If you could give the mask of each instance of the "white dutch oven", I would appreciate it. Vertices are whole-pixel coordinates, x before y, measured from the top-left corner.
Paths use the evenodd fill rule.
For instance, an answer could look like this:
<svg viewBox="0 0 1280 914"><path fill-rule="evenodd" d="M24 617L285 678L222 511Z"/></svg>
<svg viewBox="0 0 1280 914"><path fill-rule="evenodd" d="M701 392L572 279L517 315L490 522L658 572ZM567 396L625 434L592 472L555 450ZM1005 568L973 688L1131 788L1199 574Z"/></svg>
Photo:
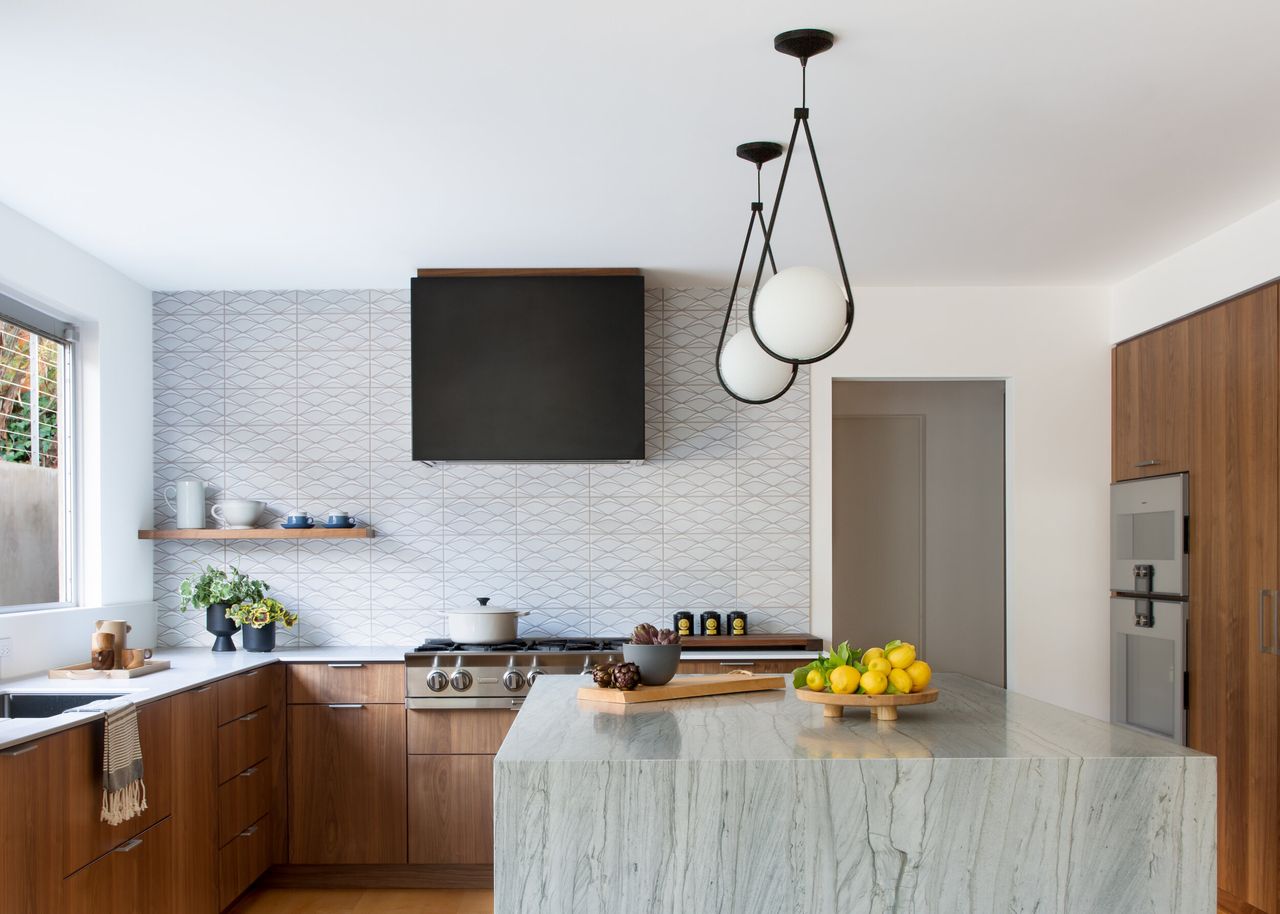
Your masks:
<svg viewBox="0 0 1280 914"><path fill-rule="evenodd" d="M497 644L517 640L518 618L529 615L528 611L509 610L488 605L490 598L477 598L477 606L446 610L449 638L456 642L466 644Z"/></svg>

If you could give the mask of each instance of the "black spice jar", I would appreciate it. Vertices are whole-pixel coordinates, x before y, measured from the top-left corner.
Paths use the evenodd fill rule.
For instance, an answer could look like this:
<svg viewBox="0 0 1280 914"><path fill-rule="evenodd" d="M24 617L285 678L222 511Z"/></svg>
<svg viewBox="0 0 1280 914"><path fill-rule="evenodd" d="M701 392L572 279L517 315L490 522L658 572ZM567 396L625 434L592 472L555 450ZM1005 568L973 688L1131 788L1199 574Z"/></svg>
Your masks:
<svg viewBox="0 0 1280 914"><path fill-rule="evenodd" d="M723 634L720 613L709 610L701 613L701 634L704 636L718 636Z"/></svg>
<svg viewBox="0 0 1280 914"><path fill-rule="evenodd" d="M688 611L678 611L673 616L673 628L676 633L681 636L692 636L694 633L694 617L692 613Z"/></svg>
<svg viewBox="0 0 1280 914"><path fill-rule="evenodd" d="M742 611L733 611L728 614L728 634L731 636L741 636L748 634L748 623L747 614Z"/></svg>

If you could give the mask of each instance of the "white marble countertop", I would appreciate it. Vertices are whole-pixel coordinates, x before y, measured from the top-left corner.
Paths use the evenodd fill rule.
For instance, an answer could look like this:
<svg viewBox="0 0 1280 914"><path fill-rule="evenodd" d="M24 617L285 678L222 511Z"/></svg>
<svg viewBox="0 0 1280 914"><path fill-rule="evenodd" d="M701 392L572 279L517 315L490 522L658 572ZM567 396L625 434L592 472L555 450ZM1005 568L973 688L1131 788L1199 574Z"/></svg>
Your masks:
<svg viewBox="0 0 1280 914"><path fill-rule="evenodd" d="M583 681L576 677L543 677L533 686L496 759L500 763L563 761L685 760L784 760L828 759L891 760L946 758L1111 758L1208 757L1165 740L1130 730L956 674L938 674L933 682L941 691L938 702L902 709L898 722L876 722L864 711L848 710L843 718L824 718L822 705L800 701L790 690L748 693L624 706L577 700L576 693Z"/></svg>
<svg viewBox="0 0 1280 914"><path fill-rule="evenodd" d="M204 648L161 649L156 652L153 659L170 661L171 669L131 679L51 679L44 673L0 681L0 692L31 693L76 693L129 696L136 704L144 704L251 669L278 662L403 662L406 648L377 646L282 649L269 653L236 652L216 653ZM105 716L100 712L70 712L47 718L0 719L0 749L52 734Z"/></svg>

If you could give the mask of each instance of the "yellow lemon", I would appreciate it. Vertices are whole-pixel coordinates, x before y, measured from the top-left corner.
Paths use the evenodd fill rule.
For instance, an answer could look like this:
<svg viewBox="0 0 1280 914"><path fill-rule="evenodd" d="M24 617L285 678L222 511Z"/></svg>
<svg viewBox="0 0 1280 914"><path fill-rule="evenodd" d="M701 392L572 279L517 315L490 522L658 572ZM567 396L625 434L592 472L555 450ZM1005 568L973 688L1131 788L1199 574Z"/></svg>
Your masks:
<svg viewBox="0 0 1280 914"><path fill-rule="evenodd" d="M806 679L806 686L811 690L819 692L825 691L826 685L825 679L821 670L813 669L808 672Z"/></svg>
<svg viewBox="0 0 1280 914"><path fill-rule="evenodd" d="M833 670L830 674L830 683L832 692L838 694L851 694L858 687L860 676L856 669L848 665L843 665Z"/></svg>
<svg viewBox="0 0 1280 914"><path fill-rule="evenodd" d="M923 691L928 685L931 679L931 669L928 663L922 660L916 660L905 669L906 674L910 678L912 685L911 692L917 692Z"/></svg>
<svg viewBox="0 0 1280 914"><path fill-rule="evenodd" d="M877 656L864 663L867 669L883 673L887 676L892 668L892 666L888 659L882 656Z"/></svg>
<svg viewBox="0 0 1280 914"><path fill-rule="evenodd" d="M911 692L913 688L913 682L906 670L894 669L888 673L889 682L901 693L905 694Z"/></svg>
<svg viewBox="0 0 1280 914"><path fill-rule="evenodd" d="M889 662L894 669L905 669L916 661L916 651L913 645L904 643L889 651L886 656Z"/></svg>
<svg viewBox="0 0 1280 914"><path fill-rule="evenodd" d="M887 688L888 682L887 676L882 672L869 670L861 675L859 684L866 693L872 695L878 695L884 693Z"/></svg>
<svg viewBox="0 0 1280 914"><path fill-rule="evenodd" d="M862 663L869 665L870 661L878 657L883 657L885 653L882 647L873 647L866 650L863 654L861 659Z"/></svg>

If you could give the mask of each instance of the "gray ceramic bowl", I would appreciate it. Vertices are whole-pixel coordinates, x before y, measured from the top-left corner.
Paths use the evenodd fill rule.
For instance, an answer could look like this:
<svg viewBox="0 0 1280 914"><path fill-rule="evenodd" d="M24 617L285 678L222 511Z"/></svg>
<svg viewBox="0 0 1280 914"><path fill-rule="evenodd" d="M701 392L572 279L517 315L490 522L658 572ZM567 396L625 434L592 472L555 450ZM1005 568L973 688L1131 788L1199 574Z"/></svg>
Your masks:
<svg viewBox="0 0 1280 914"><path fill-rule="evenodd" d="M681 644L662 645L632 644L628 643L623 645L623 655L625 661L634 663L639 667L642 684L651 686L667 684L677 672L681 654Z"/></svg>

